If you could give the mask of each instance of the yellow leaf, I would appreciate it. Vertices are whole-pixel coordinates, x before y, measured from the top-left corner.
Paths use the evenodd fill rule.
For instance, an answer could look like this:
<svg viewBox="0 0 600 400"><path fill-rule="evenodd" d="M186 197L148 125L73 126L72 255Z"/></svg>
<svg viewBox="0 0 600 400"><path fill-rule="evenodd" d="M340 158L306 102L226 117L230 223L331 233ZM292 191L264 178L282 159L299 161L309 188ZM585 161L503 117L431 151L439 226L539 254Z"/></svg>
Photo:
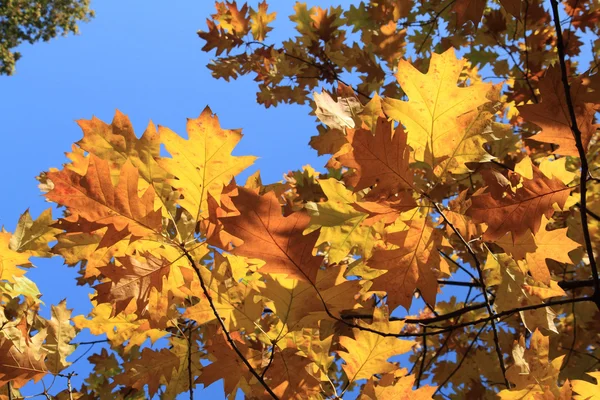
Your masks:
<svg viewBox="0 0 600 400"><path fill-rule="evenodd" d="M394 371L399 367L387 361L391 357L408 352L416 343L412 341L404 340L393 337L384 337L375 333L358 329L359 328L352 328L353 338L345 336L340 337L340 344L348 351L338 351L338 353L344 361L342 367L348 378L349 383L357 380L370 378L374 375ZM381 309L376 308L374 314L373 323L369 325L360 323L361 325L380 332L400 331L404 323L390 323Z"/></svg>
<svg viewBox="0 0 600 400"><path fill-rule="evenodd" d="M208 217L208 195L218 199L222 190L223 185L227 184L236 175L252 164L256 158L252 156L235 157L230 154L242 137L240 130L227 130L221 129L218 119L207 106L197 119L190 119L187 124L188 140L184 139L166 127L159 127L160 138L172 158L161 158L159 162L161 166L176 178L169 180L170 184L181 192L182 198L178 199L179 204L189 212L195 220Z"/></svg>
<svg viewBox="0 0 600 400"><path fill-rule="evenodd" d="M0 232L0 280L7 280L8 282L15 283L15 278L23 276L25 274L25 270L17 267L20 266L29 265L29 255L25 253L20 253L15 251L10 248L11 234L6 232Z"/></svg>
<svg viewBox="0 0 600 400"><path fill-rule="evenodd" d="M476 150L476 154L455 163L447 169L459 173L465 170L464 161L483 161L490 158L480 145L484 143L478 139L491 115L479 120L477 114L467 114L476 111L478 107L490 101L488 97L493 89L493 85L478 83L464 88L456 85L466 60L456 58L454 49L450 48L442 54L433 54L427 74L423 74L405 60L401 60L398 66L397 80L409 98L408 102L386 98L383 103L383 109L387 115L405 126L408 134L408 144L415 150L415 160L427 162L433 168L439 160L456 157L458 153L468 154L467 149Z"/></svg>

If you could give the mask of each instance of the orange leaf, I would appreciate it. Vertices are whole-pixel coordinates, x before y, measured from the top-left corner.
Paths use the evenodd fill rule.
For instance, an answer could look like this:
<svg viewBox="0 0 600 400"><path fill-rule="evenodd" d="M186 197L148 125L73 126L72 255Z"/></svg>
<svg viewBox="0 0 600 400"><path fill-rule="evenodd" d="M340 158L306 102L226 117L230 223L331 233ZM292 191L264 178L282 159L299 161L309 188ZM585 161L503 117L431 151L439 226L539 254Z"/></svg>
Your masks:
<svg viewBox="0 0 600 400"><path fill-rule="evenodd" d="M269 192L261 196L246 188L238 187L239 195L230 198L241 215L219 218L226 232L242 240L244 244L237 244L232 253L238 255L265 260L266 264L258 270L263 273L277 273L286 274L291 278L314 282L320 265L322 261L322 257L313 256L312 251L319 234L317 230L305 236L302 233L309 224L311 218L304 212L296 212L286 217L282 215L281 207L274 193ZM221 247L227 248L228 243L220 243Z"/></svg>

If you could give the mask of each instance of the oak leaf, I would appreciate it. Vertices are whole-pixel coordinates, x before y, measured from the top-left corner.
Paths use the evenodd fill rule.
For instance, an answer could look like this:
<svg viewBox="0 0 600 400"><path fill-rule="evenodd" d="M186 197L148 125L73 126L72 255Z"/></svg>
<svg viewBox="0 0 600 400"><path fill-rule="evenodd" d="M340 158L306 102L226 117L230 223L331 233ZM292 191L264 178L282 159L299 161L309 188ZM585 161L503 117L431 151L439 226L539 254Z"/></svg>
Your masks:
<svg viewBox="0 0 600 400"><path fill-rule="evenodd" d="M141 352L140 357L131 361L125 362L123 365L125 373L119 375L114 378L116 384L127 385L141 391L147 384L150 397L153 397L157 392L160 385L165 384L170 380L174 370L178 369L180 364L179 358L168 349L164 348L157 351L145 347Z"/></svg>
<svg viewBox="0 0 600 400"><path fill-rule="evenodd" d="M406 127L409 145L415 150L415 160L427 162L433 168L438 161L453 155L464 140L469 141L477 138L469 135L459 121L464 114L471 112L489 101L490 91L494 90L491 84L478 83L464 87L456 86L466 60L456 58L454 49L450 48L442 54L433 53L427 74L423 74L405 60L399 61L397 78L400 85L408 97L409 101L386 98L383 103L383 109L386 114ZM470 161L478 161L481 157L488 158L479 154Z"/></svg>
<svg viewBox="0 0 600 400"><path fill-rule="evenodd" d="M362 110L362 106L356 97L347 97L339 96L336 102L328 92L324 91L321 93L314 92L313 96L316 106L315 113L322 123L333 129L337 129L342 131L346 128L355 128L355 123L353 117L357 115Z"/></svg>
<svg viewBox="0 0 600 400"><path fill-rule="evenodd" d="M27 209L20 217L14 232L10 239L9 246L12 250L39 257L49 257L52 255L48 243L54 241L57 234L62 231L53 226L54 222L52 215L51 209L47 209L41 213L37 219L33 220Z"/></svg>
<svg viewBox="0 0 600 400"><path fill-rule="evenodd" d="M338 263L348 256L354 248L363 257L369 258L375 243L375 237L370 227L362 225L368 215L351 206L358 200L357 196L350 191L340 182L333 178L325 180L319 180L319 184L327 197L327 201L318 203L308 202L306 206L311 216L311 222L304 233L310 233L320 228L319 238L315 244L317 246L326 242L330 244L327 257L329 263Z"/></svg>
<svg viewBox="0 0 600 400"><path fill-rule="evenodd" d="M507 379L514 384L514 388L502 390L498 395L504 399L509 399L514 398L510 392L517 392L526 389L527 395L533 397L534 394L542 394L549 390L556 398L560 398L560 390L556 384L564 356L560 356L550 361L549 358L549 338L541 334L539 330L533 332L529 344L531 345L526 350L524 337L521 337L519 341L515 341L512 354L513 354L514 364L507 369L506 374Z"/></svg>
<svg viewBox="0 0 600 400"><path fill-rule="evenodd" d="M572 123L567 105L565 101L565 91L562 82L560 68L557 64L549 67L540 81L539 87L542 98L541 102L534 104L527 104L518 107L520 115L528 122L535 124L541 128L541 132L529 138L537 141L560 145L553 153L568 156L580 157L576 146L574 135L571 129ZM596 111L594 104L586 102L586 87L582 84L582 80L578 78L571 82L571 96L584 151L586 151L593 135L599 126L593 123Z"/></svg>
<svg viewBox="0 0 600 400"><path fill-rule="evenodd" d="M441 232L432 225L427 218L419 218L406 222L407 227L403 230L387 234L387 242L397 246L397 248L388 250L376 250L368 262L368 266L376 269L387 270L385 274L373 280L370 291L385 291L387 295L387 304L393 311L399 304L408 310L412 302L414 291L418 288L426 303L435 304L438 285L437 280L439 271L447 265L445 259L441 258L438 249L442 239Z"/></svg>
<svg viewBox="0 0 600 400"><path fill-rule="evenodd" d="M73 311L66 308L66 300L62 300L57 306L51 306L51 318L46 324L47 334L43 348L47 351L46 366L50 373L57 374L70 365L72 364L66 360L66 357L72 353L76 349L75 345L70 344L75 337L77 332L74 326L71 325L71 312Z"/></svg>
<svg viewBox="0 0 600 400"><path fill-rule="evenodd" d="M318 230L303 236L303 232L307 227L311 218L304 212L296 212L284 217L278 200L273 192L269 192L261 196L248 189L239 187L239 194L231 199L240 215L224 217L219 219L224 226L224 230L239 239L233 244L237 246L230 252L236 255L265 260L265 264L258 271L265 274L272 273L285 274L295 279L314 282L323 257L313 255L313 249L319 235ZM218 244L224 248L228 248L229 243L223 243L221 239L217 238L213 241L221 240Z"/></svg>
<svg viewBox="0 0 600 400"><path fill-rule="evenodd" d="M252 164L256 158L252 156L234 156L230 154L242 137L240 130L227 130L220 127L218 118L207 106L197 119L189 119L187 123L188 140L184 139L166 127L159 127L160 139L172 158L161 158L158 163L175 178L167 181L175 188L180 191L183 197L178 200L179 204L191 214L193 218L197 221L208 216L208 198L209 194L217 200L224 185L230 182L232 178Z"/></svg>
<svg viewBox="0 0 600 400"><path fill-rule="evenodd" d="M20 349L15 346L12 341L8 339L2 334L0 334L0 353L2 356L0 359L0 386L4 386L7 382L11 382L14 387L19 388L23 386L30 380L37 382L49 372L44 362L45 352L38 349L45 334L41 332L31 339L35 342L30 346L26 346Z"/></svg>
<svg viewBox="0 0 600 400"><path fill-rule="evenodd" d="M587 374L596 380L596 384L581 380L573 380L571 383L573 392L577 394L577 396L573 396L573 399L578 400L596 400L600 399L600 371L596 371L594 372L588 372Z"/></svg>
<svg viewBox="0 0 600 400"><path fill-rule="evenodd" d="M407 145L407 136L400 125L394 129L394 125L381 116L378 120L374 132L364 129L349 130L347 135L350 147L345 146L340 150L338 159L341 164L355 170L345 177L346 181L356 192L376 185L374 189L368 193L367 198L387 197L402 190L413 188L413 171L409 168L410 156L410 149Z"/></svg>
<svg viewBox="0 0 600 400"><path fill-rule="evenodd" d="M542 216L540 229L534 236L530 232L525 234L515 241L510 233L499 239L495 243L499 245L516 260L521 260L526 259L531 274L535 280L548 284L550 283L550 273L546 264L546 259L553 259L561 263L572 264L571 260L567 253L580 247L580 244L567 237L567 228L551 230L545 230L549 221L545 216Z"/></svg>
<svg viewBox="0 0 600 400"><path fill-rule="evenodd" d="M45 195L48 200L55 202L66 207L71 214L67 219L74 222L79 216L99 227L112 225L117 232L125 230L135 236L142 237L154 234L162 229L161 210L154 210L155 193L153 187L148 187L141 198L138 193L138 183L139 177L138 170L128 161L123 164L118 182L115 187L112 182L108 162L91 154L86 174L82 176L68 169L60 171L51 171L47 173L48 177L54 184L53 189Z"/></svg>
<svg viewBox="0 0 600 400"><path fill-rule="evenodd" d="M21 277L25 274L25 270L17 267L21 266L30 266L29 255L25 253L20 253L11 249L10 243L12 235L7 232L0 232L0 281L6 280L14 283L16 277Z"/></svg>
<svg viewBox="0 0 600 400"><path fill-rule="evenodd" d="M410 375L402 376L397 379L392 373L382 375L375 386L375 380L370 379L363 388L358 400L430 400L436 390L436 386L425 385L413 391L413 387L416 379L416 375Z"/></svg>
<svg viewBox="0 0 600 400"><path fill-rule="evenodd" d="M533 166L533 179L523 179L522 187L518 188L515 193L507 193L505 197L494 196L488 192L472 197L472 205L467 211L467 215L472 216L474 223L485 223L489 226L482 237L487 241L495 241L508 232L512 233L513 240L517 240L527 233L528 229L536 235L541 225L541 218L545 215L547 219L553 215L554 211L553 207L556 203L560 209L564 207L571 190L571 188L564 185L559 179L546 177L537 167Z"/></svg>
<svg viewBox="0 0 600 400"><path fill-rule="evenodd" d="M385 337L373 332L362 330L358 328L352 328L353 337L343 336L340 337L340 343L347 351L338 351L339 356L343 359L344 363L342 367L350 383L362 379L368 379L375 375L395 371L398 367L394 364L388 362L388 358L408 352L416 343L412 341L404 340L393 337ZM369 324L365 324L359 322L360 325L379 332L399 332L402 328L404 324L400 322L389 323L387 317L381 309L375 309L373 317L373 323Z"/></svg>
<svg viewBox="0 0 600 400"><path fill-rule="evenodd" d="M113 305L115 315L123 312L133 299L136 303L137 311L141 316L149 300L150 292L154 290L161 292L163 288L163 281L170 272L171 263L167 259L157 257L149 253L143 253L143 259L130 256L116 258L120 265L113 263L101 268L100 272L108 280L95 286L97 293L95 299L100 303L108 303Z"/></svg>

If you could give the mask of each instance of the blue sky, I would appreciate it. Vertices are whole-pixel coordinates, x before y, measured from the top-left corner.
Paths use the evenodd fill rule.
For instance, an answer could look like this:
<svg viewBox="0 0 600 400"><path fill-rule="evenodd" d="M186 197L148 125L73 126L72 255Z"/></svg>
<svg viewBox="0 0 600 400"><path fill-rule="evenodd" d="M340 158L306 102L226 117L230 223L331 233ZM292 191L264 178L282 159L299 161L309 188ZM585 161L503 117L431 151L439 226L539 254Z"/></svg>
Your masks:
<svg viewBox="0 0 600 400"><path fill-rule="evenodd" d="M256 84L248 77L230 83L212 78L206 66L211 56L201 51L204 42L195 34L197 30L205 27L205 21L214 10L213 1L203 1L114 0L91 2L97 16L90 22L79 26L82 34L19 47L23 57L18 63L16 75L9 77L0 77L2 91L0 165L3 176L4 195L0 197L0 224L12 232L21 213L29 208L35 219L48 206L37 187L35 176L51 167L60 167L66 160L64 153L83 136L75 120L96 117L110 123L117 108L129 116L138 134L142 133L150 120L184 135L186 118L197 117L207 104L219 117L224 128L243 128L244 137L234 153L240 155L255 155L261 157L249 171L260 169L265 183L281 180L283 173L309 163L321 170L324 163L308 145L309 138L316 133L314 117L309 116L309 107L288 106L266 109L255 102ZM62 260L36 260L36 268L27 273L38 285L46 305L55 304L66 297L68 307L74 309L74 314L86 314L89 310L88 290L75 285L76 270L62 265ZM279 14L270 41L286 39L292 32L292 24L287 17L292 14L294 1L272 1L269 8ZM87 372L85 356L76 366L79 376L74 379L74 386L78 388ZM214 383L206 394L213 398L223 398L221 385ZM23 392L28 395L40 393L41 385L30 385ZM308 1L309 5L325 6L334 3L329 1ZM56 389L63 390L67 383L59 379L55 384ZM73 360L86 349L75 352ZM83 335L82 340L92 339Z"/></svg>

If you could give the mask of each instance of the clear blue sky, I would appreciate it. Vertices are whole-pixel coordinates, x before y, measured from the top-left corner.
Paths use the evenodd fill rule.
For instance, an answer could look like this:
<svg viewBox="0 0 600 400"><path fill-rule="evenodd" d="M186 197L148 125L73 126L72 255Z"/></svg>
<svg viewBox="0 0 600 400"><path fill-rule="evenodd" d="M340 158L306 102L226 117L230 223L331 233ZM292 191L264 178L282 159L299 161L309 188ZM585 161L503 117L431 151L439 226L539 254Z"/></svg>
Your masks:
<svg viewBox="0 0 600 400"><path fill-rule="evenodd" d="M309 115L309 107L288 106L266 109L255 102L256 84L249 78L228 83L222 80L214 80L206 66L211 57L200 50L204 43L196 34L197 30L205 27L205 20L215 9L212 1L113 0L91 2L97 18L79 28L82 34L19 47L24 57L17 64L16 76L0 77L1 102L0 113L0 169L3 173L3 194L0 198L0 224L12 231L21 213L29 207L34 217L49 206L38 191L35 176L51 167L60 167L66 160L64 154L83 135L74 120L96 117L110 123L116 108L129 115L137 133L141 134L150 120L184 134L186 118L197 117L207 104L211 107L225 128L243 128L244 137L236 151L238 155L252 154L260 157L250 172L260 169L265 183L280 180L283 173L309 163L321 170L325 162L307 144L310 136L316 134L315 119ZM35 261L37 268L27 273L38 285L46 305L55 304L66 297L68 308L74 308L74 314L86 314L89 310L88 290L75 285L76 270L62 265L60 258ZM293 12L294 1L270 1L270 8L279 14L270 41L286 39L291 33L292 24L287 17ZM74 380L74 387L80 387L82 377L87 376L86 356L75 365L80 376ZM212 398L223 398L221 385L213 384L205 394ZM23 390L24 394L40 393L41 385L32 385ZM308 1L312 5L327 6L333 1ZM58 379L54 388L64 390L66 381ZM73 360L85 350L80 349L69 360ZM41 313L48 317L48 309ZM92 337L82 336L83 341Z"/></svg>

